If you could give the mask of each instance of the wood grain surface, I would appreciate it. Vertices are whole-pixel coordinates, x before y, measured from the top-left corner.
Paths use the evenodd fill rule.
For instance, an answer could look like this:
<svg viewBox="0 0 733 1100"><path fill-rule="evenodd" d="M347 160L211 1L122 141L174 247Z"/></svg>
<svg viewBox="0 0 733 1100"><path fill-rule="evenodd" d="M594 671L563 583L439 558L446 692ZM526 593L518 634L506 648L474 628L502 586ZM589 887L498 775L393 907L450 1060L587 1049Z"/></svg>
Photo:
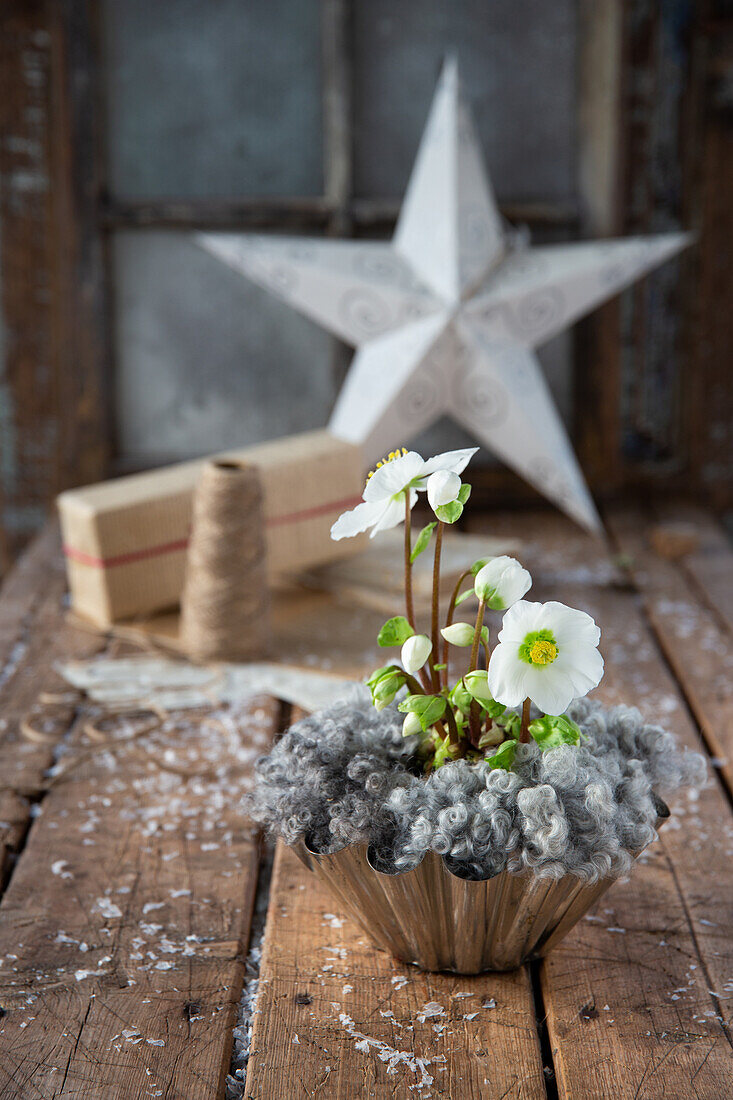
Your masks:
<svg viewBox="0 0 733 1100"><path fill-rule="evenodd" d="M555 513L498 514L474 523L473 530L522 540L521 557L534 576L533 598L555 598L589 611L601 625L606 674L598 695L610 703L633 701L647 717L674 731L682 744L711 757L710 782L699 798L671 795L672 818L626 879L620 879L547 959L510 974L463 977L422 973L375 949L288 849L277 849L244 1094L247 1100L373 1098L640 1100L679 1097L718 1100L729 1095L733 1069L730 1023L732 1009L733 829L726 755L730 746L731 549L713 518L693 507L667 504L644 509L618 508L608 514L609 545L592 540ZM55 532L49 531L23 556L0 593L0 810L6 889L0 908L0 1099L156 1097L223 1100L261 854L226 783L193 780L160 769L145 754L163 751L169 764L221 761L229 750L204 715L172 725L159 743L109 758L83 757L94 709L65 690L51 667L61 657L92 655L107 646L105 639L64 623L63 581ZM277 727L279 708L262 698L236 719L252 755L236 762L242 775ZM652 530L660 525L691 525L696 535L682 556L660 555ZM48 766L76 759L82 762L47 792ZM35 741L22 734L21 723L30 718Z"/></svg>
<svg viewBox="0 0 733 1100"><path fill-rule="evenodd" d="M222 1096L232 1043L260 856L258 837L243 828L238 790L216 779L186 779L178 772L161 770L140 752L86 755L85 723L96 718L52 670L55 660L94 655L107 645L102 636L65 625L64 583L57 533L52 529L38 539L9 576L0 595L0 806L5 874L12 873L0 906L0 1097L27 1100L60 1096L106 1100L161 1096L191 1099ZM204 715L200 734L188 721L155 748L173 768L178 755L188 768L205 774L220 743L218 727L207 741ZM246 749L236 762L242 774L270 741L280 710L274 700L258 699L237 720ZM65 780L46 792L47 773L61 744L66 764L78 752L82 763ZM33 740L22 735L22 721L36 732ZM116 722L99 727L114 736Z"/></svg>

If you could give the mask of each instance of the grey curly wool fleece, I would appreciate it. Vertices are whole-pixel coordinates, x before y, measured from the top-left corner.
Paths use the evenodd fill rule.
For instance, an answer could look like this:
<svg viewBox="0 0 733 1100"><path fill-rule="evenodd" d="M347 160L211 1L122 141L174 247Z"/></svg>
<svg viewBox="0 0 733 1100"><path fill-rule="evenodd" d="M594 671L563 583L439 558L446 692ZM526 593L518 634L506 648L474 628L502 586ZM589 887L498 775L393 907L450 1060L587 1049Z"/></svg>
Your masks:
<svg viewBox="0 0 733 1100"><path fill-rule="evenodd" d="M677 749L672 734L644 722L635 707L605 708L587 699L577 700L567 711L589 739L578 746L563 746L543 752L534 742L518 746L513 772L461 760L448 763L428 776L421 775L415 754L418 739L401 737L402 716L393 705L377 713L366 694L355 690L353 698L292 725L270 754L257 762L257 785L248 808L251 817L281 836L289 844L305 838L318 851L335 851L348 844L371 843L380 862L400 871L414 867L429 849L447 857L458 874L476 878L529 868L549 877L571 872L588 881L626 871L636 852L654 839L658 803L655 798L683 786L701 786L707 770L702 755Z"/></svg>

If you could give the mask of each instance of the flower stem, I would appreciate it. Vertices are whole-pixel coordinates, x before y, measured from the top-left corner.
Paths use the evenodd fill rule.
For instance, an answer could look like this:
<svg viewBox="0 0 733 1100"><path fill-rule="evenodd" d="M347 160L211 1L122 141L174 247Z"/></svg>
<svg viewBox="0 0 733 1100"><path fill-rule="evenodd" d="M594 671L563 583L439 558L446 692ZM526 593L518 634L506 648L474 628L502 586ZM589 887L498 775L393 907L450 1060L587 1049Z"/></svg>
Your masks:
<svg viewBox="0 0 733 1100"><path fill-rule="evenodd" d="M405 492L405 525L404 548L405 590L406 617L411 627L415 630L414 611L412 587L411 537L410 508L410 492L409 487Z"/></svg>
<svg viewBox="0 0 733 1100"><path fill-rule="evenodd" d="M491 653L491 648L490 643L481 642L484 651L485 665L487 672L488 670Z"/></svg>
<svg viewBox="0 0 733 1100"><path fill-rule="evenodd" d="M444 713L448 726L450 742L457 745L460 741L460 736L453 712L449 702Z"/></svg>
<svg viewBox="0 0 733 1100"><path fill-rule="evenodd" d="M519 741L522 743L529 743L530 739L529 727L530 717L530 700L528 696L524 701L522 710L521 729Z"/></svg>
<svg viewBox="0 0 733 1100"><path fill-rule="evenodd" d="M432 657L431 672L433 689L436 693L440 691L440 680L439 673L433 668L439 653L438 646L438 635L440 584L440 561L444 523L440 520L437 527L434 557L433 576L431 636L432 644Z"/></svg>
<svg viewBox="0 0 733 1100"><path fill-rule="evenodd" d="M469 672L476 669L478 661L478 653L485 609L485 601L480 598L478 608L469 668ZM472 698L469 714L469 728L472 743L477 746L480 739L480 727L481 723L479 706L476 700Z"/></svg>
<svg viewBox="0 0 733 1100"><path fill-rule="evenodd" d="M445 625L447 627L452 625L455 608L461 587L464 581L470 574L470 570L466 570L459 578L454 588L449 605ZM448 688L449 680L449 644L446 638L443 642L443 651L442 662L445 666L443 673L443 678L444 686Z"/></svg>
<svg viewBox="0 0 733 1100"><path fill-rule="evenodd" d="M470 661L469 666L469 672L473 671L477 668L478 654L485 610L485 601L480 599L478 608Z"/></svg>
<svg viewBox="0 0 733 1100"><path fill-rule="evenodd" d="M398 664L390 666L404 677L406 686L409 688L411 694L424 694L426 693L415 678L409 674Z"/></svg>
<svg viewBox="0 0 733 1100"><path fill-rule="evenodd" d="M410 502L409 488L405 492L405 521L404 554L405 593L406 617L412 629L416 631L414 612L412 581ZM419 673L420 679L426 693L431 692L431 680L425 670L421 669Z"/></svg>

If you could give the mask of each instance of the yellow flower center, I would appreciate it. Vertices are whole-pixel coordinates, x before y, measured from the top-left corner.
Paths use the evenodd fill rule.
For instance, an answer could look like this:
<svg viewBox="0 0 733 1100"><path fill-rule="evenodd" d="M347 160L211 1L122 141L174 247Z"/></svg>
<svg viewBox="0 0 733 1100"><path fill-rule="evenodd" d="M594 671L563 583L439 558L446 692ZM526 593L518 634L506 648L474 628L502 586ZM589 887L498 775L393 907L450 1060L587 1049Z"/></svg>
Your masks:
<svg viewBox="0 0 733 1100"><path fill-rule="evenodd" d="M546 665L552 663L556 658L558 654L558 648L554 642L542 639L537 639L531 646L529 650L529 656L532 664L539 665Z"/></svg>
<svg viewBox="0 0 733 1100"><path fill-rule="evenodd" d="M408 453L407 448L403 447L402 448L389 453L386 457L378 462L375 469L369 472L367 476L367 481L373 476L377 469L378 469L390 462L407 454Z"/></svg>

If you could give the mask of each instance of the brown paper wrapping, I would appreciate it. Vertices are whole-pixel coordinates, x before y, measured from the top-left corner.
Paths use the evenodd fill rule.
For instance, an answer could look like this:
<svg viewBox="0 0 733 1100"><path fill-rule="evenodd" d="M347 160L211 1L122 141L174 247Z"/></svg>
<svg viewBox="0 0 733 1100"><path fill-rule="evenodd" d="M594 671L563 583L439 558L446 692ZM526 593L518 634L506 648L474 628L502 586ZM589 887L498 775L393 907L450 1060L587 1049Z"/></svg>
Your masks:
<svg viewBox="0 0 733 1100"><path fill-rule="evenodd" d="M196 460L65 492L57 498L73 609L100 626L176 606L182 590L191 519L193 492L205 460ZM323 431L314 431L241 450L225 452L215 457L225 460L251 463L259 469L263 490L268 572L270 576L297 571L354 554L365 546L364 537L333 542L329 528L340 513L360 502L363 485L363 463L360 449Z"/></svg>

